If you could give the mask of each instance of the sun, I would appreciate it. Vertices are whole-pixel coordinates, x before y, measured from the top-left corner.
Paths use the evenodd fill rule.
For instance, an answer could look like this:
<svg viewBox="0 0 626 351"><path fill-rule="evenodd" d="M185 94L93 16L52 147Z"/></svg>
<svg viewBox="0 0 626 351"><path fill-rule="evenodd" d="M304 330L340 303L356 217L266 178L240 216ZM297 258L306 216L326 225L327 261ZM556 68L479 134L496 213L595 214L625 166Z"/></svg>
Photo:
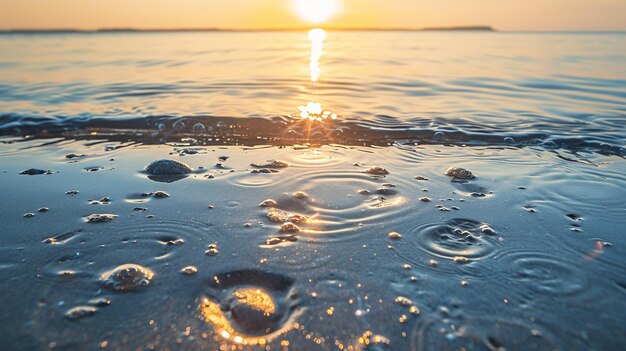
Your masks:
<svg viewBox="0 0 626 351"><path fill-rule="evenodd" d="M339 11L339 0L294 0L294 10L301 19L307 22L314 23L320 23L328 21L332 17Z"/></svg>

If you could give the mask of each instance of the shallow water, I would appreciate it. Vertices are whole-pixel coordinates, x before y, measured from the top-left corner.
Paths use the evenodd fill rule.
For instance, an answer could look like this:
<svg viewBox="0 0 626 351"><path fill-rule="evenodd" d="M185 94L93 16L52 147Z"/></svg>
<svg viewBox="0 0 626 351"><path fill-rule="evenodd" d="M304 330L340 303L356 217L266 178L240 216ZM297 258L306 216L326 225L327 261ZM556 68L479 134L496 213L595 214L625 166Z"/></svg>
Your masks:
<svg viewBox="0 0 626 351"><path fill-rule="evenodd" d="M1 346L11 350L144 349L243 350L625 350L626 277L626 170L625 153L626 34L328 32L317 97L325 108L340 115L337 120L310 124L297 116L299 106L314 98L308 79L309 48L305 32L276 33L126 33L54 35L0 35L0 237ZM148 174L143 168L162 158L188 163L170 175ZM449 167L464 167L477 176L464 182L446 175Z"/></svg>
<svg viewBox="0 0 626 351"><path fill-rule="evenodd" d="M333 350L339 345L352 350L512 349L516 350L621 349L626 290L623 229L625 222L626 162L615 156L589 155L595 165L565 160L557 153L536 148L465 147L434 145L403 147L200 147L197 154L180 156L171 145L154 146L85 141L4 139L0 177L2 236L1 268L3 308L3 323L12 325L12 333L2 333L2 344L15 349L93 349L103 344L112 349L158 348L215 350L219 347ZM169 182L152 180L141 170L153 160L163 158L182 160L195 170L188 177ZM297 232L280 233L282 221L268 218L272 210L305 216ZM252 163L264 163L268 155L290 164L276 173L253 173ZM444 172L452 165L470 168L477 177L467 183L454 183ZM140 264L146 272L134 270L124 279L109 273L124 264ZM93 213L119 216L102 223L87 223L85 217ZM53 170L53 174L19 175L22 170L32 167ZM363 173L376 164L390 172L385 177ZM276 200L276 208L259 206L266 199ZM159 190L171 195L162 199L148 194ZM64 157L71 153L87 155L76 160ZM98 166L99 171L85 172L85 166ZM223 154L231 157L225 163L217 160ZM477 190L489 196L472 196ZM197 269L181 273L189 265ZM394 230L401 238L387 235ZM419 201L426 195L432 202Z"/></svg>

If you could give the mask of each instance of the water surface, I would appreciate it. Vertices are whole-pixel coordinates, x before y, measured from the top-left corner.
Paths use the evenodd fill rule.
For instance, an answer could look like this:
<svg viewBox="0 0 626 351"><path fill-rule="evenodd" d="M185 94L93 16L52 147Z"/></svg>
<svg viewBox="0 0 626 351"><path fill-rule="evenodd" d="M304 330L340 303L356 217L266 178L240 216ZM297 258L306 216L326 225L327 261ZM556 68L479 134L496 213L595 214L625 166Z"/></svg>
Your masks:
<svg viewBox="0 0 626 351"><path fill-rule="evenodd" d="M246 138L285 136L286 129L257 121L292 122L292 115L298 117L298 107L313 99L323 104L324 108L340 115L335 128L346 125L360 133L376 131L368 139L386 139L385 132L403 132L397 138L424 139L439 131L456 133L450 139L502 141L505 136L512 136L519 142L535 139L580 147L605 145L620 148L612 151L623 154L626 105L626 36L622 33L608 34L560 33L374 32L329 32L320 63L322 74L314 92L309 81L309 41L305 32L185 32L181 33L126 33L11 35L0 35L0 130L3 134L38 133L42 130L95 129L142 129L150 131L191 131L196 122L216 127L220 118L238 118L237 123L244 123ZM343 130L342 142L347 143L354 139Z"/></svg>
<svg viewBox="0 0 626 351"><path fill-rule="evenodd" d="M315 91L309 80L310 43L305 32L194 32L186 33L0 34L0 261L0 326L0 345L9 350L157 349L162 350L625 350L626 228L626 38L625 34L373 32L328 32ZM147 174L144 168L159 158L184 162L193 170L188 174L162 176ZM298 106L317 100L339 119L312 123L299 117ZM446 175L449 167L468 168L476 178L461 180Z"/></svg>

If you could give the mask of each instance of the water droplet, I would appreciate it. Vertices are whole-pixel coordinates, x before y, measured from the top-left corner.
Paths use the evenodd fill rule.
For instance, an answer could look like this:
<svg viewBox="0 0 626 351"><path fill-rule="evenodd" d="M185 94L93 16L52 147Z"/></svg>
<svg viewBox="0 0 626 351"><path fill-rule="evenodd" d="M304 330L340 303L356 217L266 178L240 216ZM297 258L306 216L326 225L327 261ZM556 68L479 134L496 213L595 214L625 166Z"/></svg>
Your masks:
<svg viewBox="0 0 626 351"><path fill-rule="evenodd" d="M197 273L198 272L198 268L194 266L190 265L191 266L187 266L181 269L181 273L182 273L186 275L192 275Z"/></svg>
<svg viewBox="0 0 626 351"><path fill-rule="evenodd" d="M96 308L92 306L77 306L67 311L65 315L68 319L72 320L76 320L82 318L93 315L97 312L97 308Z"/></svg>
<svg viewBox="0 0 626 351"><path fill-rule="evenodd" d="M219 253L218 248L216 243L208 245L207 249L205 252L206 255L213 256L217 255Z"/></svg>
<svg viewBox="0 0 626 351"><path fill-rule="evenodd" d="M402 235L397 232L393 231L395 232L390 232L388 235L390 239L394 240L398 240L401 239Z"/></svg>
<svg viewBox="0 0 626 351"><path fill-rule="evenodd" d="M409 306L413 305L413 303L409 298L402 296L397 296L394 300L394 302L404 306Z"/></svg>

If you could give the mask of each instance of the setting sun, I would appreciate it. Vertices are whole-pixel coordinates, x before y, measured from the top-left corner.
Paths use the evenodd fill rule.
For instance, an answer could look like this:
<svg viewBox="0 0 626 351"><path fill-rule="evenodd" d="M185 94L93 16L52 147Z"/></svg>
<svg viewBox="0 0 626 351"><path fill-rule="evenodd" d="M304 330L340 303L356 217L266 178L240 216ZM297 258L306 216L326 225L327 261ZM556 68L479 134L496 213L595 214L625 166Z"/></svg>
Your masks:
<svg viewBox="0 0 626 351"><path fill-rule="evenodd" d="M321 23L327 21L337 13L339 9L339 0L294 0L294 10L302 20L312 23Z"/></svg>

